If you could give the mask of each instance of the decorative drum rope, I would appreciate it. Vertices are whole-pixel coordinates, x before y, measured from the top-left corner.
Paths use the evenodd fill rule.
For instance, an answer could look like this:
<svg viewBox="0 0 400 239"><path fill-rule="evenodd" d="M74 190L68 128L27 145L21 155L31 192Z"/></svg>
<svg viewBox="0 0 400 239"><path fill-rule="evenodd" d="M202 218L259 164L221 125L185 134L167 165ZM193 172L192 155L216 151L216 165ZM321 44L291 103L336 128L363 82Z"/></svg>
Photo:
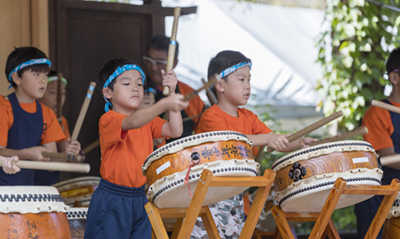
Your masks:
<svg viewBox="0 0 400 239"><path fill-rule="evenodd" d="M147 178L149 186L147 194L148 199L153 201L156 206L162 208L188 207L190 203L190 195L188 191L188 187L184 183L186 175L190 183L190 190L194 191L203 169L209 169L216 176L258 176L259 164L254 161L251 149L252 142L244 135L240 133L232 131L216 131L189 136L170 143L154 151L145 161L142 168L143 173ZM226 199L244 191L248 187L226 187L222 188L216 187L214 188L209 188L203 205L208 205Z"/></svg>
<svg viewBox="0 0 400 239"><path fill-rule="evenodd" d="M349 185L380 185L383 173L378 164L376 152L370 144L364 141L341 141L329 143L302 149L287 155L277 160L272 167L276 174L274 184L277 192L275 198L283 211L290 212L320 212L326 200L333 185L338 177L344 178ZM341 208L358 203L372 197L371 195L342 195L336 209Z"/></svg>

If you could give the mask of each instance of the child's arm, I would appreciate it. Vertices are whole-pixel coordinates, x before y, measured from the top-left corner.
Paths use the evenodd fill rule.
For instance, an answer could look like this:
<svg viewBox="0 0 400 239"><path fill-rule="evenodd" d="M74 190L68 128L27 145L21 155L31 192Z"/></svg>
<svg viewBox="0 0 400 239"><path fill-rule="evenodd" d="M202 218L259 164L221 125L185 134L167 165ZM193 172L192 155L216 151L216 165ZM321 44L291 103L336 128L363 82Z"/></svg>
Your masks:
<svg viewBox="0 0 400 239"><path fill-rule="evenodd" d="M307 144L318 141L318 139L312 138L307 137L298 139L290 143L287 139L285 135L276 134L272 132L267 134L253 135L246 135L249 139L253 141L253 146L262 146L266 145L280 152L290 152L295 148L306 145Z"/></svg>
<svg viewBox="0 0 400 239"><path fill-rule="evenodd" d="M2 160L2 167L3 171L7 174L14 174L20 172L21 168L16 165L15 166L15 162L18 162L18 157L16 156L11 157L7 158L0 156L0 160Z"/></svg>
<svg viewBox="0 0 400 239"><path fill-rule="evenodd" d="M4 146L0 146L0 154L6 157L19 156L17 157L21 160L28 160L28 159L36 161L49 161L50 159L42 156L42 152L45 151L50 151L44 147L40 146L38 146L17 150L5 148ZM53 152L57 152L56 148Z"/></svg>
<svg viewBox="0 0 400 239"><path fill-rule="evenodd" d="M168 110L176 111L180 111L184 109L188 106L188 102L180 101L184 97L179 94L173 94L162 99L152 106L142 109L136 111L127 117L126 116L122 122L122 130L127 130L132 129L139 128L143 126L148 123L160 114Z"/></svg>
<svg viewBox="0 0 400 239"><path fill-rule="evenodd" d="M181 113L180 111L176 111L170 110L169 113L169 122L166 122L163 126L161 131L161 135L164 137L177 138L181 136L183 132L183 125Z"/></svg>

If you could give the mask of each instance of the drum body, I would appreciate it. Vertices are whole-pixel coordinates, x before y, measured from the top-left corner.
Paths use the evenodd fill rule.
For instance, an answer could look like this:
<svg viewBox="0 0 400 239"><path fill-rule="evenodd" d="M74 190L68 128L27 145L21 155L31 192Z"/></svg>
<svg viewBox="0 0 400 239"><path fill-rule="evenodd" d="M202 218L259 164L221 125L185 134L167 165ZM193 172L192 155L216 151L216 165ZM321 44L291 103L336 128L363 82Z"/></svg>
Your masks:
<svg viewBox="0 0 400 239"><path fill-rule="evenodd" d="M203 169L208 169L216 176L258 176L259 164L254 161L251 149L251 143L246 136L240 133L231 131L217 131L189 136L170 143L154 151L146 160L142 169L143 173L147 178L149 188L147 194L148 199L154 202L157 207L164 208L188 207L190 203L190 195L188 189L184 182L190 165L191 165L188 176L191 191L194 192ZM208 205L229 198L242 192L249 187L214 187L209 189L203 205Z"/></svg>
<svg viewBox="0 0 400 239"><path fill-rule="evenodd" d="M65 213L69 208L63 201L56 188L43 186L0 186L0 238L55 238L70 239L71 236L67 218Z"/></svg>
<svg viewBox="0 0 400 239"><path fill-rule="evenodd" d="M364 141L337 141L339 142L327 143L303 149L287 155L277 160L272 167L276 174L274 184L277 192L275 198L283 211L290 212L320 212L337 178L341 177L345 179L349 185L381 185L381 179L384 173L379 168L375 151L371 145ZM337 205L336 209L349 206L365 200L372 197L374 195L351 195L342 195Z"/></svg>
<svg viewBox="0 0 400 239"><path fill-rule="evenodd" d="M87 176L89 177L82 177L74 178L69 180L63 181L53 185L59 192L64 199L65 203L66 204L71 207L88 207L92 196L95 190L98 186L101 178L99 177Z"/></svg>
<svg viewBox="0 0 400 239"><path fill-rule="evenodd" d="M69 223L71 234L71 238L74 239L83 239L86 226L86 221L88 208L86 207L79 207L77 208L72 208L67 212L67 216Z"/></svg>

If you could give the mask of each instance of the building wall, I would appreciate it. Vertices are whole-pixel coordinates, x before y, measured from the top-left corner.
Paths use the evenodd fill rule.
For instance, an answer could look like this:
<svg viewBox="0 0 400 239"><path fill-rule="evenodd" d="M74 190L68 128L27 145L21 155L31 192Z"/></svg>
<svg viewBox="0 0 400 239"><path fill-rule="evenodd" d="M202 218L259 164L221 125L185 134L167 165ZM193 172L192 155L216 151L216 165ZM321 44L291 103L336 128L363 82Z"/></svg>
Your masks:
<svg viewBox="0 0 400 239"><path fill-rule="evenodd" d="M14 47L29 46L34 46L40 49L49 55L49 38L48 15L48 0L0 0L0 43L0 95L6 95L12 92L12 90L8 91L9 84L5 74L5 66L7 58L14 48Z"/></svg>

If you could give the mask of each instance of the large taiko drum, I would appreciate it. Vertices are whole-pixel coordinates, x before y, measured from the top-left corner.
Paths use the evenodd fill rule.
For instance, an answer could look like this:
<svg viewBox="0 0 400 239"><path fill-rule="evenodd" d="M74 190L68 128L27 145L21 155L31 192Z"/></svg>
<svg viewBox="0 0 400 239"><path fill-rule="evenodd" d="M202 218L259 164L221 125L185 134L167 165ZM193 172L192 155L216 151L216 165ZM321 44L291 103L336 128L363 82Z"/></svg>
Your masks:
<svg viewBox="0 0 400 239"><path fill-rule="evenodd" d="M63 199L56 188L47 186L0 186L0 238L47 238L70 239L71 237L69 226L66 213L70 208L64 204Z"/></svg>
<svg viewBox="0 0 400 239"><path fill-rule="evenodd" d="M72 208L67 212L67 216L69 223L71 234L71 238L74 239L83 239L86 226L87 213L88 209L87 207L75 207L77 208Z"/></svg>
<svg viewBox="0 0 400 239"><path fill-rule="evenodd" d="M98 186L101 178L99 177L88 176L86 177L82 177L74 178L69 180L63 181L53 185L52 186L56 187L59 192L64 199L65 203L69 206L74 207L88 207L92 196L94 192Z"/></svg>
<svg viewBox="0 0 400 239"><path fill-rule="evenodd" d="M217 131L215 132L203 133L186 137L167 144L153 152L145 161L142 170L147 179L149 186L147 196L157 207L164 208L188 207L191 200L188 188L184 183L190 164L191 166L187 179L189 180L192 193L194 192L203 169L208 169L216 176L238 176L249 177L258 175L259 168L259 164L254 161L251 149L251 143L246 136L240 133L232 131ZM205 198L203 205L208 205L229 198L242 192L249 187L210 187Z"/></svg>
<svg viewBox="0 0 400 239"><path fill-rule="evenodd" d="M381 180L383 173L378 165L376 152L370 144L364 141L340 141L336 142L323 144L299 150L285 156L279 159L273 164L272 168L276 173L274 184L277 192L275 198L283 211L290 212L320 212L337 178L341 177L345 179L349 185L381 185ZM354 195L346 194L341 196L336 209L352 205L365 200L374 195Z"/></svg>
<svg viewBox="0 0 400 239"><path fill-rule="evenodd" d="M400 238L400 194L399 192L389 212L383 228L383 233L382 238L385 239L389 239Z"/></svg>

